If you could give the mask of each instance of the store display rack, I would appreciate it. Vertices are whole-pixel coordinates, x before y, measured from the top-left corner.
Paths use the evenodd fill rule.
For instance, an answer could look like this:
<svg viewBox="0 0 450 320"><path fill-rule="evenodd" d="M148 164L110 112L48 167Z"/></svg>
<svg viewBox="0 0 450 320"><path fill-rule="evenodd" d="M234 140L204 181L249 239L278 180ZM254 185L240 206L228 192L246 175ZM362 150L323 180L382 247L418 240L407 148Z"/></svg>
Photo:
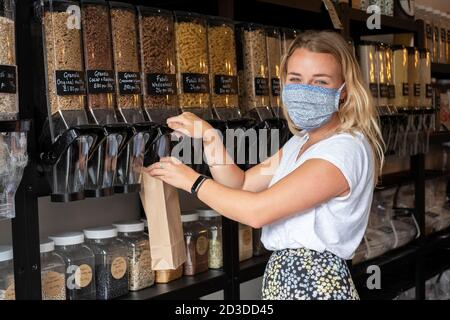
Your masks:
<svg viewBox="0 0 450 320"><path fill-rule="evenodd" d="M31 97L33 90L37 90L32 80L33 66L29 55L33 53L30 28L33 14L33 0L19 0L17 4L16 28L17 44L18 75L20 90L20 119L31 119L31 126L28 138L28 151L31 161L25 170L24 177L16 195L16 217L12 221L16 299L41 299L39 240L39 220L38 197L49 195L49 189L40 169L37 150L37 137L33 122L36 116L37 107ZM385 254L375 259L356 266L350 266L362 298L392 298L402 290L412 287L416 287L416 299L423 299L425 294L425 280L431 275L450 267L449 254L442 254L449 245L450 229L428 237L423 236L425 220L425 180L429 178L448 175L444 172L431 172L425 170L425 154L419 154L411 157L410 171L383 176L381 187L385 188L408 182L415 184L415 214L423 235L410 245ZM198 298L216 291L224 290L224 299L235 300L240 298L240 283L259 277L263 274L269 256L255 257L240 263L238 248L238 224L224 218L223 224L224 262L223 270L213 270L191 277L186 277L163 285L159 284L147 289L130 294L122 298L130 300ZM331 20L321 0L259 0L239 1L235 0L195 1L171 0L152 2L152 6L172 10L176 9L193 11L203 14L216 15L239 20L302 29L320 29L332 27ZM368 17L366 13L350 8L348 4L339 4L337 7L343 27L339 32L349 39L358 40L359 36L376 33L413 33L419 45L423 42L423 35L419 24L414 21L382 16L380 30L369 30L363 25ZM367 275L364 268L369 264L377 264L387 273L381 290L366 290L365 285ZM432 69L433 75L440 78L450 78L450 65L433 64ZM431 137L431 142L437 144L450 141L450 133L438 132ZM148 5L147 1L138 0L130 1L123 1L135 4Z"/></svg>

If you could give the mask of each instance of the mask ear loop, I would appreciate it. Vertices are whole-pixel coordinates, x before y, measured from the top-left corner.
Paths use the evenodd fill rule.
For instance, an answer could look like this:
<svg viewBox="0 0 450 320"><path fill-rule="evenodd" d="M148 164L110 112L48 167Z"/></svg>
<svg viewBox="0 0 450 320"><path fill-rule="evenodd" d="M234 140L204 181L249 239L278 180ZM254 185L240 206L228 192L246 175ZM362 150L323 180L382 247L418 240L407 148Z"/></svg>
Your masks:
<svg viewBox="0 0 450 320"><path fill-rule="evenodd" d="M341 99L341 95L342 91L346 84L345 82L338 88L337 92L336 101L337 99L336 104L338 110L340 106L344 101L344 99Z"/></svg>

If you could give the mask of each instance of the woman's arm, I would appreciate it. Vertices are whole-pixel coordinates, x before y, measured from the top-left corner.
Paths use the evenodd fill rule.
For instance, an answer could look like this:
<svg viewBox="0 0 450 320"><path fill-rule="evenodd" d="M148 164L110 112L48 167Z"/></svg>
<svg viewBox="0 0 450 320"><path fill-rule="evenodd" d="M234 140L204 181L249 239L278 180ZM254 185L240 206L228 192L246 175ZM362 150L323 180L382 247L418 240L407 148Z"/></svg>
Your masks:
<svg viewBox="0 0 450 320"><path fill-rule="evenodd" d="M198 193L199 199L216 211L231 219L253 227L258 228L298 212L302 212L318 205L332 198L345 195L349 192L349 185L341 171L328 161L320 159L312 159L307 161L287 176L266 190L254 192L233 189L209 179L203 183ZM182 164L176 163L167 158L162 160L163 168L158 163L149 167L149 173L172 185L190 192L192 185L199 176L190 168Z"/></svg>

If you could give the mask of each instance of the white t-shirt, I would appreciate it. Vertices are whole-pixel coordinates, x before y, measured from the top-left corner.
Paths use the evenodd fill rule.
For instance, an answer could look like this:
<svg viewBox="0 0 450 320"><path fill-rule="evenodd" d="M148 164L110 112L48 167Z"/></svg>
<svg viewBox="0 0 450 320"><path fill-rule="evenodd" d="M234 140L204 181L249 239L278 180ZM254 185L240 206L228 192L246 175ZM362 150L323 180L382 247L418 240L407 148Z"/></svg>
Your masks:
<svg viewBox="0 0 450 320"><path fill-rule="evenodd" d="M318 142L310 147L297 159L298 154L303 144L308 140L308 136L294 136L283 146L281 161L271 181L270 186L274 184L289 174L309 159L321 159L329 161L340 170L348 182L350 190L346 196L334 198L312 209L294 214L263 227L261 240L265 247L270 250L294 249L304 247L320 252L328 251L344 259L351 259L362 239L367 226L374 188L374 168L373 153L370 145L364 135L357 133L353 135L345 133L340 133Z"/></svg>

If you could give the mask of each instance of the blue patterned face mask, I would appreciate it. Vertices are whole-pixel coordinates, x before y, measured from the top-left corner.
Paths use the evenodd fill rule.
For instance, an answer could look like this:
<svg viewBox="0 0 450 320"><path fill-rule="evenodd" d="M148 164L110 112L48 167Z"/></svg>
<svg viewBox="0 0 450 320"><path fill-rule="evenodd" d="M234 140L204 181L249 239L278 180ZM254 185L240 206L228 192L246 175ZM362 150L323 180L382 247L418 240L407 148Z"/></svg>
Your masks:
<svg viewBox="0 0 450 320"><path fill-rule="evenodd" d="M330 121L333 114L338 111L341 92L345 84L345 82L339 89L327 88L317 86L302 84L288 84L284 85L282 93L282 100L284 105L287 109L289 116L296 126L307 131L310 131L320 127Z"/></svg>

